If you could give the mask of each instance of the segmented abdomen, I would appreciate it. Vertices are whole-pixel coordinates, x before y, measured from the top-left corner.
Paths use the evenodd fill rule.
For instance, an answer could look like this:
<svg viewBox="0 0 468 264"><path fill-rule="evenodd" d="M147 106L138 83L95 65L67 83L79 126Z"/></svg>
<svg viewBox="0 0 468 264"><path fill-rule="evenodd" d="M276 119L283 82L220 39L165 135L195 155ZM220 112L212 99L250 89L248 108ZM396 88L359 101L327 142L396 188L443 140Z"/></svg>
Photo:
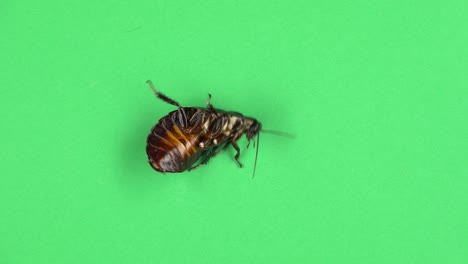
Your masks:
<svg viewBox="0 0 468 264"><path fill-rule="evenodd" d="M206 151L199 147L199 141L204 139L200 123L205 120L204 115L203 110L195 108L184 108L182 113L178 111L173 111L163 118L153 127L151 132L147 139L147 145L146 149L151 166L156 170L162 172L181 172L193 167ZM187 119L187 125L183 122Z"/></svg>

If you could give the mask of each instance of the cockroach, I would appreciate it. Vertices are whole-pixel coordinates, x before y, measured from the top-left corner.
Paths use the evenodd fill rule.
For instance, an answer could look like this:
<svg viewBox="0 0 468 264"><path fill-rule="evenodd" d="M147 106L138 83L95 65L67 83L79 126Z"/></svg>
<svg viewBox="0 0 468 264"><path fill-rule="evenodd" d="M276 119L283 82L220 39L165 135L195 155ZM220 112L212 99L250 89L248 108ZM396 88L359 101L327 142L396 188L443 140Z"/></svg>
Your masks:
<svg viewBox="0 0 468 264"><path fill-rule="evenodd" d="M206 104L206 108L194 107L183 107L177 102L157 91L151 81L148 80L147 83L153 92L158 98L167 103L177 107L177 110L173 111L161 118L151 131L147 138L147 143L146 150L148 157L149 164L157 171L165 173L173 173L196 169L201 166L207 164L209 160L231 146L236 150L234 159L238 166L242 168L242 165L239 160L240 154L240 149L237 142L243 134L245 134L249 145L251 140L257 137L256 151L253 175L255 175L256 165L258 156L259 138L262 127L261 123L254 118L247 117L237 112L227 111L219 109L215 109L211 103L211 94L208 94L208 98Z"/></svg>

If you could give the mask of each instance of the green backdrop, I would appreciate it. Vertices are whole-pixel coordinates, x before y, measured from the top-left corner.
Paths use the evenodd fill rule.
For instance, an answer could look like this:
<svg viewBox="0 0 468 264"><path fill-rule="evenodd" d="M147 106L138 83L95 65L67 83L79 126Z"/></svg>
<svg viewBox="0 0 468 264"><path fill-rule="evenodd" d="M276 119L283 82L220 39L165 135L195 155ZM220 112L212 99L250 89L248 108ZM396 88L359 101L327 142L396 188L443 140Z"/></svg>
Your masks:
<svg viewBox="0 0 468 264"><path fill-rule="evenodd" d="M1 140L0 163L0 263L408 263L468 263L468 59L468 4L465 0L431 1L126 1L27 1L7 0L0 3L0 86ZM186 106L204 106L208 92L212 94L214 107L238 111L259 119L265 128L285 131L296 135L295 140L262 133L256 177L251 179L255 150L246 148L245 137L240 142L244 169L239 169L234 162L232 149L211 160L209 165L188 173L162 175L153 171L147 163L145 148L147 134L158 119L175 108L156 99L144 82L150 78L160 90Z"/></svg>

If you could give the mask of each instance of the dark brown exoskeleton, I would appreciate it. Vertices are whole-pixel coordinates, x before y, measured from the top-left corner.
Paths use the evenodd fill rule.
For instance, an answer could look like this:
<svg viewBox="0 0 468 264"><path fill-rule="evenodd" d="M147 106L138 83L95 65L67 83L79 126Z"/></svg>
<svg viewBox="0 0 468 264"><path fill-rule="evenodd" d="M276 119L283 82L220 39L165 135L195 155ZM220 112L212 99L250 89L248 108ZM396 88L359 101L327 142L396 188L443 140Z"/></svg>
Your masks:
<svg viewBox="0 0 468 264"><path fill-rule="evenodd" d="M262 126L256 119L243 116L243 114L216 109L210 104L211 94L208 95L207 108L189 107L182 107L179 103L160 93L155 89L151 81L147 81L150 87L158 98L178 108L162 118L159 121L152 129L147 139L147 145L146 150L150 165L156 170L160 172L182 172L186 170L191 170L207 163L213 157L232 145L237 152L234 158L239 167L243 167L239 161L240 149L236 142L245 133L249 143L257 135L256 163L258 152L259 134ZM254 166L254 174L255 172L256 164Z"/></svg>

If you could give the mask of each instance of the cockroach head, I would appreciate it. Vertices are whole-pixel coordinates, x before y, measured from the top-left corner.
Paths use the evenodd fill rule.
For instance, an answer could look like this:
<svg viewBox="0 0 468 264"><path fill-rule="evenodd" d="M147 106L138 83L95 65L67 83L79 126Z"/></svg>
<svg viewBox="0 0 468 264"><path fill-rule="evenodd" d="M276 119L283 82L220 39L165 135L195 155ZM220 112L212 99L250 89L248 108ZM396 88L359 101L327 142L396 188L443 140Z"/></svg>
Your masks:
<svg viewBox="0 0 468 264"><path fill-rule="evenodd" d="M261 123L254 119L251 121L253 121L251 125L249 126L247 131L246 134L247 140L249 141L257 135L260 131L262 126L261 127Z"/></svg>

